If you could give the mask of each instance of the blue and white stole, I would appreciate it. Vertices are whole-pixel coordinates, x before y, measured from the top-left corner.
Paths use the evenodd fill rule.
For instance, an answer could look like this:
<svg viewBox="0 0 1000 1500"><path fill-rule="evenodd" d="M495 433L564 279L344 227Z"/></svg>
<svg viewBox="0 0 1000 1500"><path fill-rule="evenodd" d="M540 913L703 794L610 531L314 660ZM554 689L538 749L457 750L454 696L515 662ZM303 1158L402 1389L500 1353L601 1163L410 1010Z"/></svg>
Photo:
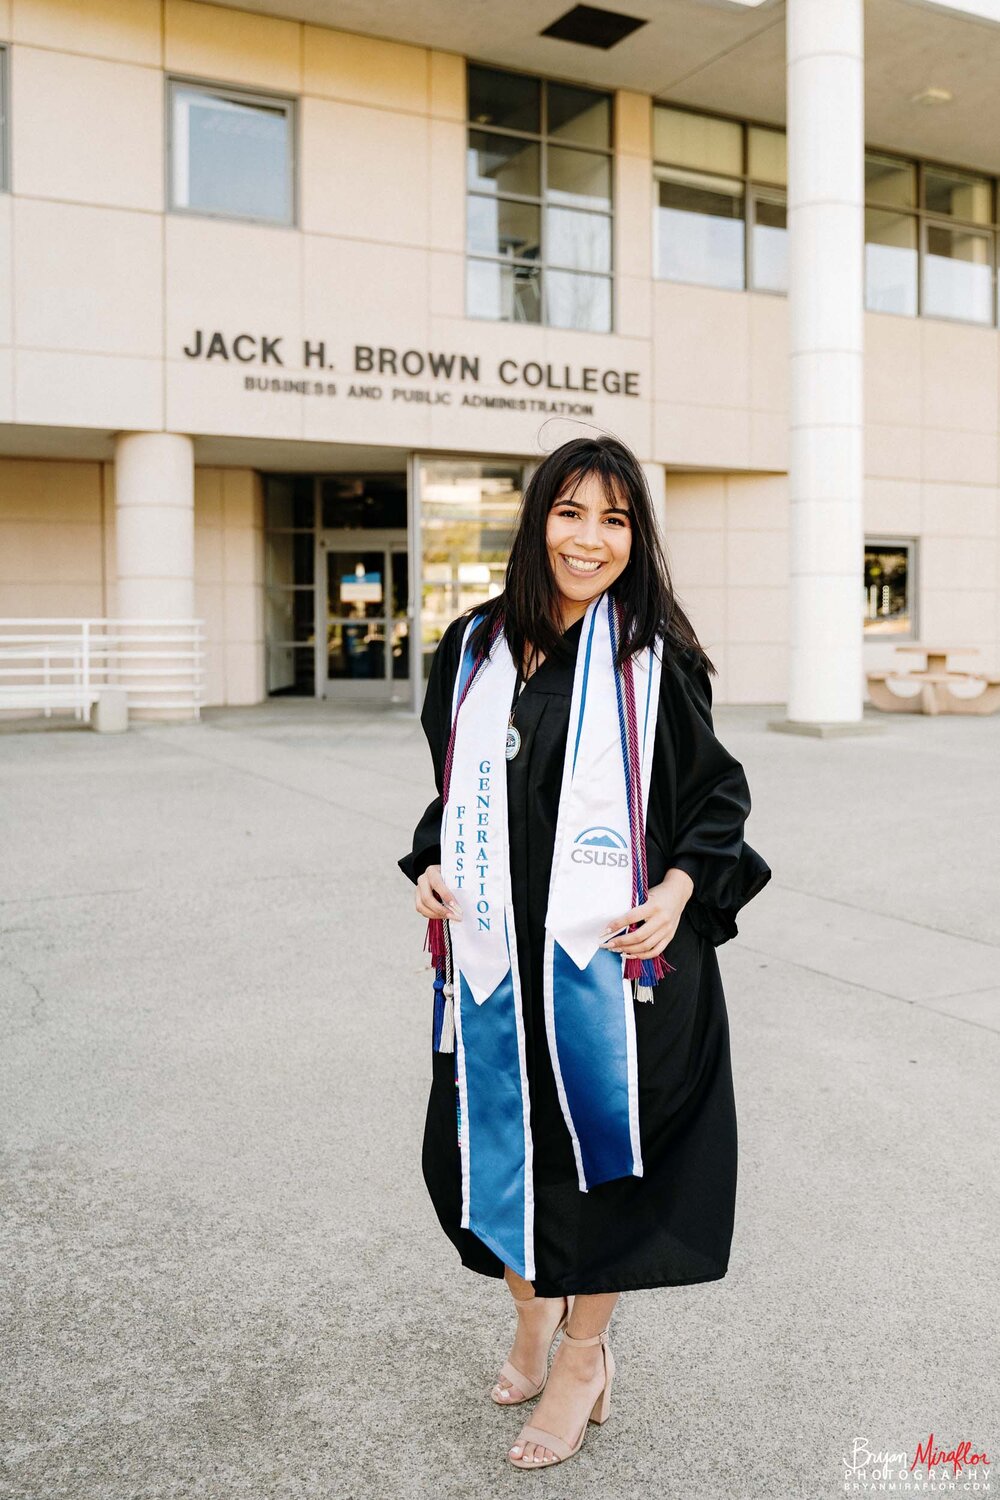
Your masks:
<svg viewBox="0 0 1000 1500"><path fill-rule="evenodd" d="M652 999L652 986L670 968L661 957L640 961L600 947L607 922L646 899L645 823L661 669L662 642L636 653L617 671L614 660L620 632L619 607L606 592L590 604L581 622L546 915L543 998L548 1047L562 1110L573 1145L580 1189L642 1172L633 1000ZM532 1146L523 1013L511 887L505 745L517 670L499 625L486 653L474 658L468 642L482 615L476 615L466 628L452 702L452 730L445 763L441 848L442 879L459 899L462 921L429 924L428 945L436 962L434 1049L455 1052L462 1181L462 1223L526 1280L535 1276Z"/></svg>

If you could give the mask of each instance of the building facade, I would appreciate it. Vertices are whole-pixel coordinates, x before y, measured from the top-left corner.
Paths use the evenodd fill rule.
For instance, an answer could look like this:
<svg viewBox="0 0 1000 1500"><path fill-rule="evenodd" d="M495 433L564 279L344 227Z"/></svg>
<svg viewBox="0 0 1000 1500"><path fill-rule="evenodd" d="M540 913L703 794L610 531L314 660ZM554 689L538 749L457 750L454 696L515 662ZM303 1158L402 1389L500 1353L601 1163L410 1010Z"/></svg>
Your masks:
<svg viewBox="0 0 1000 1500"><path fill-rule="evenodd" d="M670 55L672 88L623 87L614 70L640 72L641 28L612 45L542 33L537 5L512 7L524 39L441 40L382 35L377 8L356 4L357 32L316 23L323 4L247 10L193 0L0 0L3 190L0 194L0 617L203 620L207 704L249 704L289 694L418 704L430 651L455 612L499 587L517 502L533 462L564 439L595 429L620 435L644 461L678 592L717 668L716 702L785 704L794 639L789 244L783 14L773 5L677 3L670 45L698 53L701 71ZM999 138L916 97L935 82L928 54L1000 58L1000 27L950 6L872 0L863 217L863 545L851 552L848 604L867 668L883 666L900 640L979 648L982 667L1000 669L1000 344L997 279ZM896 105L897 76L882 66L895 45L913 114ZM811 367L829 404L828 365Z"/></svg>

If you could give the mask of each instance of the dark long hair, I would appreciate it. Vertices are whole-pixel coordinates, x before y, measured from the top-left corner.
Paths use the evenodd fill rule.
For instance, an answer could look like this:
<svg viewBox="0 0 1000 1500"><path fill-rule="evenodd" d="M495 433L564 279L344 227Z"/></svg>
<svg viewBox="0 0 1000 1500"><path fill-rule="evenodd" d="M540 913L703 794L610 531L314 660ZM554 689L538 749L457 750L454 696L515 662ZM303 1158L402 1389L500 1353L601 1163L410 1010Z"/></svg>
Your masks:
<svg viewBox="0 0 1000 1500"><path fill-rule="evenodd" d="M619 505L624 494L628 503L632 536L629 561L608 592L621 604L623 619L618 651L618 666L632 653L649 646L659 632L664 635L666 648L692 649L712 675L717 671L698 640L692 624L675 597L645 475L639 462L623 441L608 435L571 439L546 456L531 475L521 500L502 593L466 613L486 612L469 643L474 653L484 650L498 615L516 664L522 662L527 642L548 656L565 652L558 591L549 560L545 537L549 512L558 500L566 501L588 474L597 475L607 499Z"/></svg>

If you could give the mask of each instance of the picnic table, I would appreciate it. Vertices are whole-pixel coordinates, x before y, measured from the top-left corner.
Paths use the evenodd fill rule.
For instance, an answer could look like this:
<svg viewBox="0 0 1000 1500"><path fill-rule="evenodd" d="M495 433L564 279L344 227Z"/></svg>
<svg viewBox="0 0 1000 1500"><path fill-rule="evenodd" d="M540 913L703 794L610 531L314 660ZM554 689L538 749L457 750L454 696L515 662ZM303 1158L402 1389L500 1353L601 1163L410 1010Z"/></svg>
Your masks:
<svg viewBox="0 0 1000 1500"><path fill-rule="evenodd" d="M867 673L869 695L874 706L885 712L921 712L931 715L943 713L988 715L1000 709L1000 676L949 666L949 657L980 655L979 649L972 647L936 647L914 643L897 646L897 653L918 654L926 659L926 666L905 671L892 669ZM966 685L983 682L982 690L975 693L956 693L951 690L954 684ZM916 684L916 691L907 691L910 684Z"/></svg>

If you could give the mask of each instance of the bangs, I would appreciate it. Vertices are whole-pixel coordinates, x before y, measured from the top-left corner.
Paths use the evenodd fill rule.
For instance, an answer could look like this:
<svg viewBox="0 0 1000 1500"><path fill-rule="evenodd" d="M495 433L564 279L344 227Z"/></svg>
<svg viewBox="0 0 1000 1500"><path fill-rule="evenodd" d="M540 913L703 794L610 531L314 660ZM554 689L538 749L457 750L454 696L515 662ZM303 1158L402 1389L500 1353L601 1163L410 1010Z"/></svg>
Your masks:
<svg viewBox="0 0 1000 1500"><path fill-rule="evenodd" d="M604 498L611 507L631 513L632 507L627 484L615 465L612 457L605 452L595 454L580 466L569 473L552 503L552 507L573 498L581 482L589 475L594 475L600 482Z"/></svg>

